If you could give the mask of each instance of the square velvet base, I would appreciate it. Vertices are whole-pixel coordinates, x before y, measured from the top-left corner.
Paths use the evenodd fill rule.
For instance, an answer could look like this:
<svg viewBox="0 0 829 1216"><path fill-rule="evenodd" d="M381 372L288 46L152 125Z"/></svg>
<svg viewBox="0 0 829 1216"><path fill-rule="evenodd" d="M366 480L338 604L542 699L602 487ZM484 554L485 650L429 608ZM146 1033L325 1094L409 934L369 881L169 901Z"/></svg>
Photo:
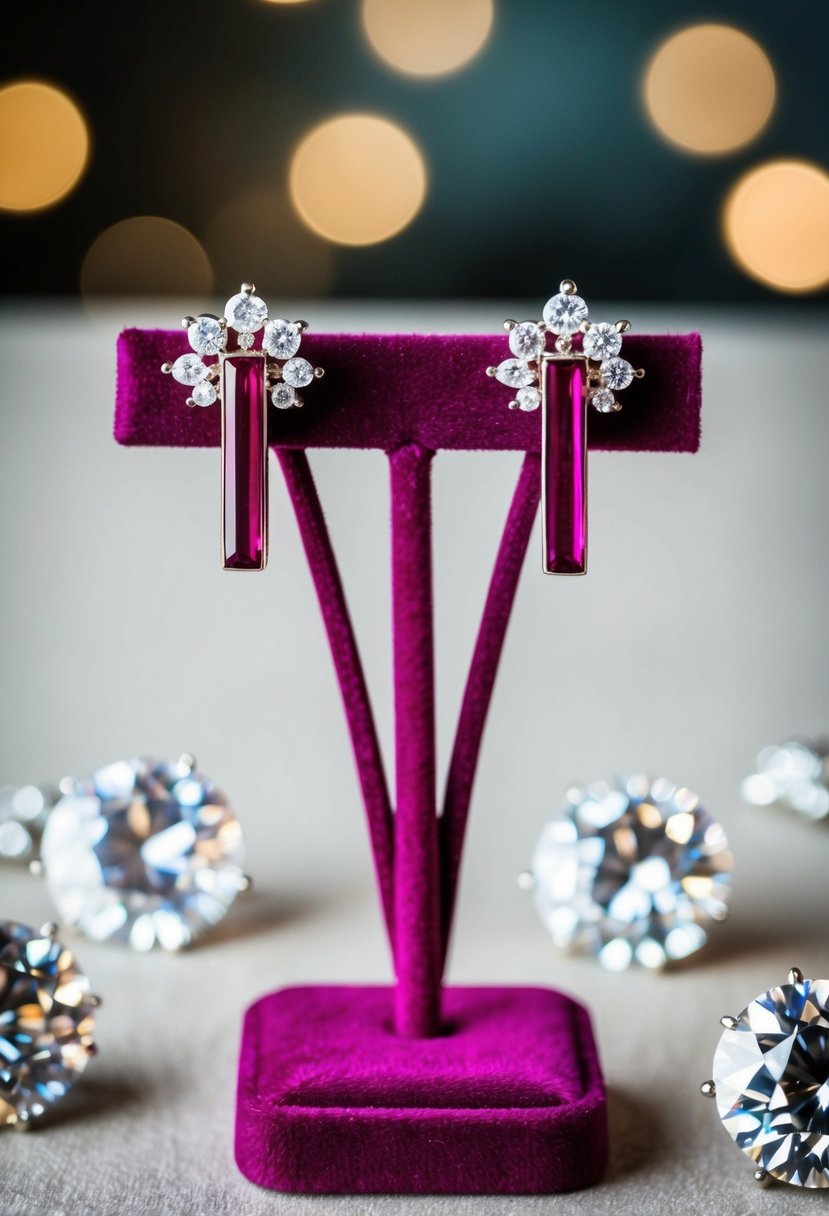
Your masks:
<svg viewBox="0 0 829 1216"><path fill-rule="evenodd" d="M589 1018L584 1008L561 993L539 988L447 988L444 993L445 1034L429 1040L399 1039L392 1031L392 992L386 987L294 987L265 996L248 1010L243 1030L237 1103L236 1160L244 1176L263 1187L293 1193L546 1194L586 1187L601 1178L607 1159L606 1098Z"/></svg>

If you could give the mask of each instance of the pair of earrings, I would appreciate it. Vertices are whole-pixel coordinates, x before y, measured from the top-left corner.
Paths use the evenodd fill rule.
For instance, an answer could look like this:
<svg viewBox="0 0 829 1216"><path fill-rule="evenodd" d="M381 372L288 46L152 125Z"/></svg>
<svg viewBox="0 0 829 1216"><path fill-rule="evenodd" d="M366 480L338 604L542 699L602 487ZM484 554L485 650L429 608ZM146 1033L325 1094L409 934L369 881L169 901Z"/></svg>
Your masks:
<svg viewBox="0 0 829 1216"><path fill-rule="evenodd" d="M298 391L325 373L298 353L307 322L270 318L267 304L256 294L254 283L247 282L227 301L222 318L207 314L183 319L191 350L162 365L162 370L190 389L187 405L209 407L220 402L222 414L222 565L226 570L263 570L267 561L267 497L269 426L269 403L279 411L303 405ZM630 322L591 322L587 305L572 280L563 280L558 293L546 302L541 321L505 321L512 356L486 372L516 392L509 407L528 412L541 408L543 570L551 574L585 574L587 557L587 406L607 414L622 408L614 395L645 374L619 355ZM552 350L546 346L551 333L555 338Z"/></svg>

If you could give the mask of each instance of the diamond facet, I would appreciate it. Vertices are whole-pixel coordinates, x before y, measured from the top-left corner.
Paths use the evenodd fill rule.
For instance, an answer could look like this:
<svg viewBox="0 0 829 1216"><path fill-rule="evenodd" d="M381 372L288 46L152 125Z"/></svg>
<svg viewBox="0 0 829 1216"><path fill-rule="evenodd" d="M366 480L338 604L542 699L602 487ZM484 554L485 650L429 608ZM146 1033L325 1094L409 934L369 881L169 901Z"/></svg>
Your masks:
<svg viewBox="0 0 829 1216"><path fill-rule="evenodd" d="M614 412L617 408L617 403L612 392L606 388L598 388L600 389L591 390L588 397L590 405L601 413L607 413Z"/></svg>
<svg viewBox="0 0 829 1216"><path fill-rule="evenodd" d="M274 406L278 409L288 409L292 407L296 400L296 392L292 386L283 382L279 382L273 388L271 394L271 399Z"/></svg>
<svg viewBox="0 0 829 1216"><path fill-rule="evenodd" d="M301 344L301 333L293 323L284 319L275 319L267 322L263 337L263 347L269 355L279 360L288 359L295 355Z"/></svg>
<svg viewBox="0 0 829 1216"><path fill-rule="evenodd" d="M250 334L258 332L266 322L268 311L266 303L259 297L253 294L249 295L244 292L240 292L229 299L225 306L225 318L228 324L240 334Z"/></svg>
<svg viewBox="0 0 829 1216"><path fill-rule="evenodd" d="M17 922L0 921L0 1125L25 1125L40 1116L67 1093L83 1071L93 1051L94 1003L86 976L78 969L72 953L56 940Z"/></svg>
<svg viewBox="0 0 829 1216"><path fill-rule="evenodd" d="M655 969L692 954L706 942L711 923L724 919L730 895L732 860L723 828L700 806L697 796L664 780L638 776L569 791L567 807L544 828L533 858L534 891L539 914L558 946L597 956L606 969L621 971L633 962Z"/></svg>
<svg viewBox="0 0 829 1216"><path fill-rule="evenodd" d="M604 361L618 355L622 345L622 336L612 324L600 322L592 324L583 339L583 351L590 359Z"/></svg>
<svg viewBox="0 0 829 1216"><path fill-rule="evenodd" d="M191 395L192 400L199 406L205 407L214 403L217 399L217 392L215 386L208 380L204 380L194 385Z"/></svg>
<svg viewBox="0 0 829 1216"><path fill-rule="evenodd" d="M227 336L225 329L215 317L205 314L196 318L188 328L188 339L193 350L201 355L216 355L225 349Z"/></svg>
<svg viewBox="0 0 829 1216"><path fill-rule="evenodd" d="M716 1103L722 1123L740 1148L762 1169L779 1181L810 1188L829 1188L829 980L804 980L769 989L749 1004L737 1017L735 1029L726 1029L715 1052L712 1075L716 1088Z"/></svg>
<svg viewBox="0 0 829 1216"><path fill-rule="evenodd" d="M516 392L515 399L518 405L519 409L525 412L531 412L535 410L539 407L541 400L541 395L540 390L534 387L525 387Z"/></svg>
<svg viewBox="0 0 829 1216"><path fill-rule="evenodd" d="M536 360L545 346L545 336L536 323L531 321L524 321L514 326L509 334L509 345L512 352L517 358L525 360Z"/></svg>
<svg viewBox="0 0 829 1216"><path fill-rule="evenodd" d="M295 388L301 388L311 383L314 378L314 370L312 364L302 357L295 357L287 361L282 369L283 379L285 383Z"/></svg>
<svg viewBox="0 0 829 1216"><path fill-rule="evenodd" d="M496 368L495 377L500 383L516 389L531 386L534 379L534 374L525 361L517 358L513 358L502 361Z"/></svg>
<svg viewBox="0 0 829 1216"><path fill-rule="evenodd" d="M601 372L605 384L610 390L620 391L626 388L631 384L634 377L634 369L628 361L619 357L613 357L602 363Z"/></svg>
<svg viewBox="0 0 829 1216"><path fill-rule="evenodd" d="M583 298L575 294L558 293L548 300L543 310L543 318L549 329L557 335L571 335L576 333L588 316L588 307Z"/></svg>
<svg viewBox="0 0 829 1216"><path fill-rule="evenodd" d="M223 795L206 778L191 769L185 761L169 764L144 759L112 763L78 785L76 792L62 798L49 817L42 843L42 859L50 892L61 916L95 940L112 939L129 943L135 950L146 951L155 946L174 951L188 944L224 916L242 886L243 845L239 823Z"/></svg>
<svg viewBox="0 0 829 1216"><path fill-rule="evenodd" d="M198 354L188 353L178 357L172 365L172 375L175 380L184 385L193 386L206 377L208 369L202 361Z"/></svg>

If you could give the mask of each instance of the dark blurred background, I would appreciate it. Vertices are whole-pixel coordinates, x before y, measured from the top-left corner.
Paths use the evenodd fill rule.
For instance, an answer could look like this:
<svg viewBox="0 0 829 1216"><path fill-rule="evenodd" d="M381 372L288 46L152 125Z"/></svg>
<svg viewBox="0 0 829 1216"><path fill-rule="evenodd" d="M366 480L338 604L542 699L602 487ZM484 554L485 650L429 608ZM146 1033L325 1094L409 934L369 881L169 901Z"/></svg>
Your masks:
<svg viewBox="0 0 829 1216"><path fill-rule="evenodd" d="M769 0L562 3L557 0L197 0L144 0L136 5L29 0L6 7L0 61L0 236L5 293L223 291L254 274L261 289L291 294L351 297L547 297L562 274L574 274L591 296L722 302L768 300L783 290L814 303L829 283L829 196L825 54L829 30L829 4L789 8ZM296 152L318 125L356 112L372 120L329 130L330 141ZM730 217L725 201L743 186Z"/></svg>

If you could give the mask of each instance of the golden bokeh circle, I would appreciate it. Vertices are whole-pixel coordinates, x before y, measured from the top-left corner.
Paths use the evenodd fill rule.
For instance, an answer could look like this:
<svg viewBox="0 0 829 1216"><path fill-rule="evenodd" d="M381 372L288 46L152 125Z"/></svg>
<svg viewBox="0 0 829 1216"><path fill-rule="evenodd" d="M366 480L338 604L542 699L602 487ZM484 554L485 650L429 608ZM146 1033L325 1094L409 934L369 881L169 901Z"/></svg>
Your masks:
<svg viewBox="0 0 829 1216"><path fill-rule="evenodd" d="M760 45L741 30L726 25L710 23L691 26L672 35L657 48L646 69L644 80L644 103L651 120L663 136L683 150L703 155L725 154L750 143L765 127L773 111L776 94L775 76L770 60Z"/></svg>
<svg viewBox="0 0 829 1216"><path fill-rule="evenodd" d="M433 76L452 72L466 65L479 53L490 35L494 18L494 0L362 0L362 27L371 46L381 59L397 70L417 76Z"/></svg>
<svg viewBox="0 0 829 1216"><path fill-rule="evenodd" d="M396 235L412 221L423 204L427 187L427 175L423 156L412 138L398 125L374 114L341 114L318 125L305 135L291 157L289 176L290 197L298 215L310 229L330 241L343 245L360 246L378 243Z"/></svg>
<svg viewBox="0 0 829 1216"><path fill-rule="evenodd" d="M198 240L184 226L163 217L142 215L130 217L117 222L102 232L91 245L83 261L80 279L83 294L140 295L207 295L213 289L213 272L207 255Z"/></svg>
<svg viewBox="0 0 829 1216"><path fill-rule="evenodd" d="M792 293L807 293L819 290L829 284L829 175L819 166L801 160L775 160L754 168L740 178L727 196L723 212L723 231L727 247L735 261L748 275L777 290Z"/></svg>
<svg viewBox="0 0 829 1216"><path fill-rule="evenodd" d="M90 140L86 122L77 104L61 89L44 81L22 80L0 87L0 209L12 212L39 211L55 205L67 196L79 182L89 159Z"/></svg>

